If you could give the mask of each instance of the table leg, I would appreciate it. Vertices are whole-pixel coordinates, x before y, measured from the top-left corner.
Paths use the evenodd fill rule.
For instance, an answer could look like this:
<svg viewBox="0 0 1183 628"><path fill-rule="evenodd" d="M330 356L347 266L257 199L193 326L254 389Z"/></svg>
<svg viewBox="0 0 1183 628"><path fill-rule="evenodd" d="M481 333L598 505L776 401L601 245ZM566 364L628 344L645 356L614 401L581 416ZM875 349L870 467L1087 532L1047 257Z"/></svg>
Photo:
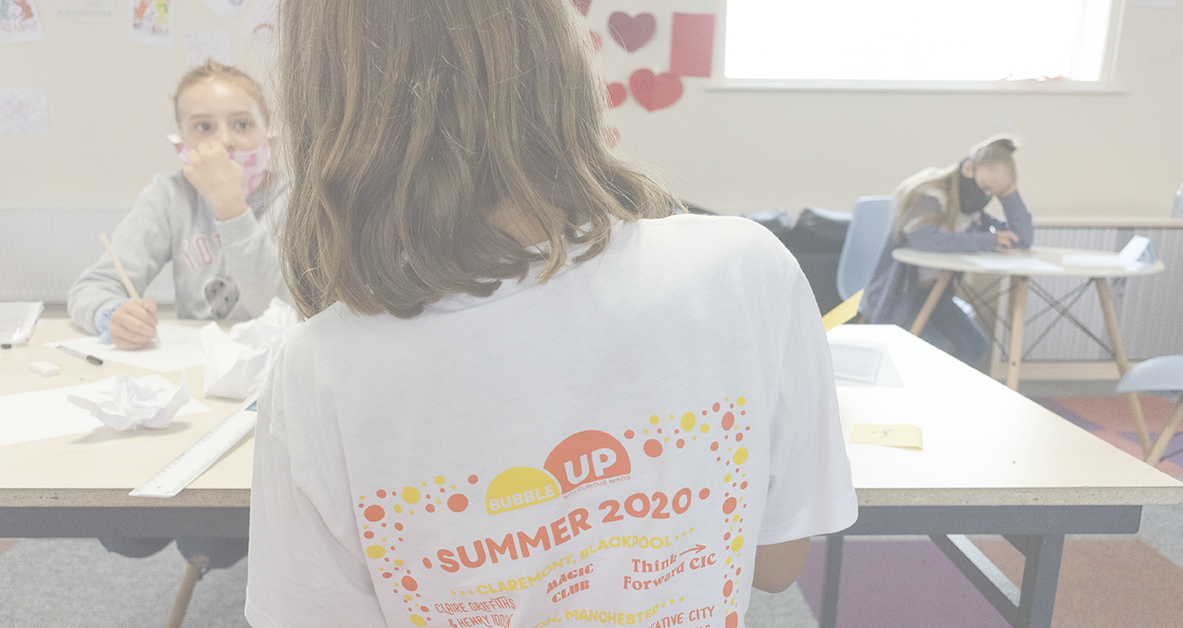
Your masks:
<svg viewBox="0 0 1183 628"><path fill-rule="evenodd" d="M919 337L927 322L940 297L948 285L953 275L953 271L944 270L941 274L934 285L916 318L911 328L910 333Z"/></svg>
<svg viewBox="0 0 1183 628"><path fill-rule="evenodd" d="M1150 450L1145 459L1146 462L1157 467L1160 462L1171 439L1178 429L1183 420L1183 398L1180 398L1173 410L1166 425L1160 433L1153 446Z"/></svg>
<svg viewBox="0 0 1183 628"><path fill-rule="evenodd" d="M1027 294L1029 285L1029 278L1025 276L1011 275L1009 279L1010 283L1010 303L1011 325L1008 359L1007 386L1013 390L1017 390L1018 386L1022 355L1024 327L1025 323Z"/></svg>
<svg viewBox="0 0 1183 628"><path fill-rule="evenodd" d="M1098 295L1115 360L1120 376L1124 376L1129 369L1129 365L1121 338L1114 305L1112 299L1107 279L1100 277L1093 279ZM1152 446L1139 399L1136 392L1126 392L1127 403L1130 409L1144 457L1147 461Z"/></svg>
<svg viewBox="0 0 1183 628"><path fill-rule="evenodd" d="M1008 536L1012 543L1017 539L1025 541L1019 549L1025 556L1024 571L1019 605L1016 620L1013 625L1017 628L1051 628L1052 618L1063 549L1064 535L1060 534Z"/></svg>
<svg viewBox="0 0 1183 628"><path fill-rule="evenodd" d="M836 624L841 567L844 538L843 534L831 534L826 537L826 547L822 597L819 622L819 628L834 628Z"/></svg>

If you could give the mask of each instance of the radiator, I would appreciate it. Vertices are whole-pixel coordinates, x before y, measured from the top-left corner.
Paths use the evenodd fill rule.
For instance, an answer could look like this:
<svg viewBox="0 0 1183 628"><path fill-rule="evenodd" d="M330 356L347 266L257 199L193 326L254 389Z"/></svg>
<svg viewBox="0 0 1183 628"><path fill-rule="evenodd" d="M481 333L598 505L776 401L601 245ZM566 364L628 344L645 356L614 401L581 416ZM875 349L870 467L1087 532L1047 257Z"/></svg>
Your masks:
<svg viewBox="0 0 1183 628"><path fill-rule="evenodd" d="M1168 354L1183 354L1183 260L1178 256L1183 250L1183 223L1176 227L1035 227L1035 244L1039 246L1096 250L1117 252L1134 234L1149 237L1159 258L1167 266L1163 272L1147 276L1111 279L1110 284L1123 342L1129 359L1135 361ZM1111 362L1113 357L1108 348L1109 340L1095 286L1089 285L1069 309L1092 334L1104 342L1102 347L1085 332L1049 311L1047 303L1032 292L1028 294L1027 321L1024 332L1023 360L1034 362ZM1083 284L1084 278L1033 277L1031 281L1057 297L1066 295ZM1005 340L1006 335L1000 324L996 337ZM999 302L1000 311L1007 311L1004 299Z"/></svg>
<svg viewBox="0 0 1183 628"><path fill-rule="evenodd" d="M51 303L65 303L68 289L85 268L105 254L99 237L100 233L110 234L121 219L130 211L131 202L0 201L0 233L4 234L4 242L0 247L0 301L42 300ZM164 303L175 302L171 263L166 265L142 296Z"/></svg>

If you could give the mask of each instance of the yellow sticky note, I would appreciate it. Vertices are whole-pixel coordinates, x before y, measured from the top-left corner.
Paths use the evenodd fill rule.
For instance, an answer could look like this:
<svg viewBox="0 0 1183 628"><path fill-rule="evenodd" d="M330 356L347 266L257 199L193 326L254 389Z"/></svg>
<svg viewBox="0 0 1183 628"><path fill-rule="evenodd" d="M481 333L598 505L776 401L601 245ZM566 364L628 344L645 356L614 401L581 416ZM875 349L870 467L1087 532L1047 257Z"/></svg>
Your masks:
<svg viewBox="0 0 1183 628"><path fill-rule="evenodd" d="M822 317L824 329L828 331L854 318L858 313L858 307L861 301L863 294L863 290L859 290L849 299L834 308Z"/></svg>
<svg viewBox="0 0 1183 628"><path fill-rule="evenodd" d="M919 426L902 424L892 425L868 424L856 424L852 425L851 443L855 443L886 446L923 450L922 434Z"/></svg>

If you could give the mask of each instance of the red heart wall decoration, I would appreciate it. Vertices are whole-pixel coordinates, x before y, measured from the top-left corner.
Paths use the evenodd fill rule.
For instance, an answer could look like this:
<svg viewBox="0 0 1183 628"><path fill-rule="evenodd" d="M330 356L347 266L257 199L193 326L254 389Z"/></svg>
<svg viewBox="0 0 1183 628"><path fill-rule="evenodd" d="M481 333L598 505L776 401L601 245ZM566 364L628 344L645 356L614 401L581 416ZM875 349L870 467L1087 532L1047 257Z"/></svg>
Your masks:
<svg viewBox="0 0 1183 628"><path fill-rule="evenodd" d="M627 96L627 89L624 84L617 82L608 84L607 89L608 103L610 108L615 108L621 105L625 100Z"/></svg>
<svg viewBox="0 0 1183 628"><path fill-rule="evenodd" d="M589 31L591 43L594 51L599 52L602 47L602 39L599 33L595 31Z"/></svg>
<svg viewBox="0 0 1183 628"><path fill-rule="evenodd" d="M615 12L610 15L608 22L609 33L617 43L631 53L643 46L654 36L656 29L656 19L652 13L642 13L634 17L622 12Z"/></svg>
<svg viewBox="0 0 1183 628"><path fill-rule="evenodd" d="M632 73L629 79L629 89L632 93L635 100L650 112L671 106L683 95L683 85L680 77L670 73L654 74L650 69L641 69Z"/></svg>
<svg viewBox="0 0 1183 628"><path fill-rule="evenodd" d="M591 0L572 0L576 8L580 11L582 15L587 16Z"/></svg>

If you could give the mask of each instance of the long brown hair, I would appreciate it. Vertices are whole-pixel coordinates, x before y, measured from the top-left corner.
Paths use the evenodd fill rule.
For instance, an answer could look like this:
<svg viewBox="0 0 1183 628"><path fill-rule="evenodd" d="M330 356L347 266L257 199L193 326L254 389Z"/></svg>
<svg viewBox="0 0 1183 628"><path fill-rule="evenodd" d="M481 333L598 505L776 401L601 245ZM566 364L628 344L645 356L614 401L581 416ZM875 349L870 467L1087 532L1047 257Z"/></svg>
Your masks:
<svg viewBox="0 0 1183 628"><path fill-rule="evenodd" d="M894 194L893 202L896 212L891 235L897 243L901 239L904 226L915 219L918 226L938 225L949 231L955 230L960 211L960 174L963 161L941 168L928 168L908 178L898 186ZM1011 136L1000 135L986 140L971 148L968 158L975 168L986 167L1002 167L1008 171L1012 180L1018 178L1013 154L1018 145ZM944 199L944 212L915 216L915 208L919 197L926 194L933 194Z"/></svg>
<svg viewBox="0 0 1183 628"><path fill-rule="evenodd" d="M606 247L614 221L667 215L677 203L661 185L609 152L605 142L603 115L606 93L591 64L585 29L575 28L568 0L385 0L370 2L287 0L280 6L281 96L294 187L281 240L285 274L300 312L310 317L339 300L362 315L385 311L406 319L447 294L491 295L504 279L526 276L531 264L541 262L540 280L546 281L566 263L568 243L591 245L576 261L592 258ZM502 228L496 214L504 210L546 242L539 248L525 246Z"/></svg>

